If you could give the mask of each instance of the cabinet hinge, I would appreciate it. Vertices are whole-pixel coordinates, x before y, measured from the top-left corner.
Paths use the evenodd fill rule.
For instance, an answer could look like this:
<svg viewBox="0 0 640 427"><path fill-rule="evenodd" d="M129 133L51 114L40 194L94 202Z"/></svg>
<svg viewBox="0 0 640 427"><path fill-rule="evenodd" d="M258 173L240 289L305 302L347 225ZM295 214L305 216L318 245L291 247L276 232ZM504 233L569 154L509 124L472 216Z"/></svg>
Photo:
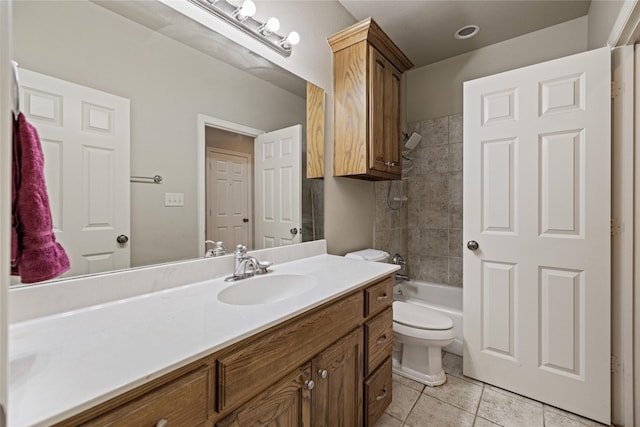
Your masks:
<svg viewBox="0 0 640 427"><path fill-rule="evenodd" d="M613 99L617 97L621 94L622 90L622 85L621 83L616 81L612 81L611 84L611 98Z"/></svg>
<svg viewBox="0 0 640 427"><path fill-rule="evenodd" d="M621 234L624 229L624 224L619 223L616 219L611 219L610 222L610 232L611 236L615 236Z"/></svg>

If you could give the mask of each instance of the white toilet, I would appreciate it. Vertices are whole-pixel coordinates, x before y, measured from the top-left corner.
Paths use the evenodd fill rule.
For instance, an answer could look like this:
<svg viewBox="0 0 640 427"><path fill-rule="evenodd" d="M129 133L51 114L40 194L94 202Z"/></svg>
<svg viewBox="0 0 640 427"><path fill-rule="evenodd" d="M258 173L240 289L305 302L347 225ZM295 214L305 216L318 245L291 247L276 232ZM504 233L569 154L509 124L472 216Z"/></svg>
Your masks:
<svg viewBox="0 0 640 427"><path fill-rule="evenodd" d="M442 348L452 342L456 336L452 319L445 315L426 307L409 302L401 301L393 301L393 330L394 334L393 355L393 371L398 374L429 386L437 386L446 382L446 376L442 367ZM366 249L347 254L346 257L372 261L386 262L390 256L386 252L372 249Z"/></svg>
<svg viewBox="0 0 640 427"><path fill-rule="evenodd" d="M445 315L426 307L403 301L393 301L393 326L394 340L393 371L401 375L429 386L437 386L446 382L446 377L442 365L442 348L452 342L456 336L452 319Z"/></svg>

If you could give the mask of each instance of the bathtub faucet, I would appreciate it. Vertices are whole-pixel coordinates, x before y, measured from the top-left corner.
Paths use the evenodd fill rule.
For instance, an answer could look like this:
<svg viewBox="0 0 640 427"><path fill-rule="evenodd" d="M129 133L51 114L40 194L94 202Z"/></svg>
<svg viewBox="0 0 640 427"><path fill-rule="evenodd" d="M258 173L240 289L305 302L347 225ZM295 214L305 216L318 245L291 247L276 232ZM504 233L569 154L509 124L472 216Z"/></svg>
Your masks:
<svg viewBox="0 0 640 427"><path fill-rule="evenodd" d="M392 263L396 265L400 265L401 266L401 270L404 270L406 266L406 262L405 261L400 254L396 253L393 257L392 259ZM396 282L401 281L408 281L410 280L409 276L405 273L396 272L395 275Z"/></svg>
<svg viewBox="0 0 640 427"><path fill-rule="evenodd" d="M401 273L395 273L395 278L396 282L407 281L411 280L410 279L408 275Z"/></svg>
<svg viewBox="0 0 640 427"><path fill-rule="evenodd" d="M398 265L402 266L400 267L405 267L406 265L406 263L402 256L400 254L396 253L393 257L392 259L392 263Z"/></svg>

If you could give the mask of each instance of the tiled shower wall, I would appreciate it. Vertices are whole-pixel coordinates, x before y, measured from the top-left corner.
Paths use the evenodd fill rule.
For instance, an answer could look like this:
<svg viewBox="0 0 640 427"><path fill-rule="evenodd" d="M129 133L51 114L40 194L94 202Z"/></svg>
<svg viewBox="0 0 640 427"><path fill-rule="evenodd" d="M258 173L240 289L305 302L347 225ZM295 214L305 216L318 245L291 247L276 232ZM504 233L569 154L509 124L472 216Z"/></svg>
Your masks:
<svg viewBox="0 0 640 427"><path fill-rule="evenodd" d="M408 133L416 131L424 137L417 147L408 155L413 161L405 161L402 185L408 198L400 211L391 211L387 205L387 193L389 182L376 182L376 212L375 247L393 253L398 252L405 258L409 275L413 279L462 287L462 184L462 114L414 122L407 125ZM391 190L392 206L397 207L400 203L392 200L399 196L398 182L393 180Z"/></svg>

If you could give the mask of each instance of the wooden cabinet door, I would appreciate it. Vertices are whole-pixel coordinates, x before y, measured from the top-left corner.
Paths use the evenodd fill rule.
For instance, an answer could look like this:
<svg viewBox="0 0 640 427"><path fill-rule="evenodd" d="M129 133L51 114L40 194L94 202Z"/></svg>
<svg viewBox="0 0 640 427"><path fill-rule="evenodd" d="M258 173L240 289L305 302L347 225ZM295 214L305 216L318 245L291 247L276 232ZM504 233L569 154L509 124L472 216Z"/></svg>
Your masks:
<svg viewBox="0 0 640 427"><path fill-rule="evenodd" d="M363 335L361 327L354 331L331 346L316 357L313 361L314 380L316 384L313 394L314 426L341 427L361 426L363 413L362 388Z"/></svg>
<svg viewBox="0 0 640 427"><path fill-rule="evenodd" d="M385 130L385 110L385 89L388 71L391 65L374 47L369 47L369 53L370 63L369 70L370 74L369 87L369 150L368 163L369 169L385 172L387 169Z"/></svg>
<svg viewBox="0 0 640 427"><path fill-rule="evenodd" d="M369 101L369 169L396 174L401 173L401 83L402 74L383 56L374 47L369 47L370 62Z"/></svg>
<svg viewBox="0 0 640 427"><path fill-rule="evenodd" d="M403 146L401 132L401 85L402 73L398 70L389 62L386 72L385 79L384 118L385 158L388 163L388 172L398 175L399 179L402 169L402 150Z"/></svg>
<svg viewBox="0 0 640 427"><path fill-rule="evenodd" d="M305 427L311 427L311 391L305 382L311 380L311 364L307 363L293 372L271 387L217 423L215 427L276 426Z"/></svg>

